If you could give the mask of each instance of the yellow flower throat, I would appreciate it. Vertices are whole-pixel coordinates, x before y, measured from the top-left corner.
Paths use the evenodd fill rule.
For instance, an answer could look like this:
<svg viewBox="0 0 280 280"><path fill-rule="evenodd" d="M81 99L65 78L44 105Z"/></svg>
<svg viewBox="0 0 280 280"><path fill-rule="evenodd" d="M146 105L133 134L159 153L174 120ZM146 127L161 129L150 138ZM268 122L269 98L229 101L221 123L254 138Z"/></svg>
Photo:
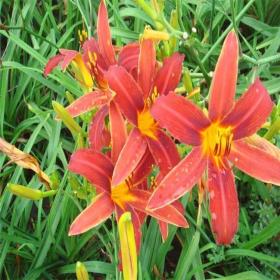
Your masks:
<svg viewBox="0 0 280 280"><path fill-rule="evenodd" d="M121 208L124 210L125 208L125 204L130 201L132 201L135 199L133 195L130 191L131 188L133 188L133 186L130 178L129 178L122 183L116 186L112 187L111 192L111 198L114 202L116 204Z"/></svg>
<svg viewBox="0 0 280 280"><path fill-rule="evenodd" d="M139 113L138 111L138 127L141 133L153 139L153 140L157 140L157 133L158 125L156 121L154 119L150 112L150 109L155 100L159 95L156 87L154 87L154 91L152 93L145 101L145 105L144 110Z"/></svg>
<svg viewBox="0 0 280 280"><path fill-rule="evenodd" d="M222 126L218 123L213 123L202 132L203 144L203 152L211 157L217 165L218 167L222 165L223 165L223 157L229 155L231 148L233 137L233 135L231 127L224 127Z"/></svg>

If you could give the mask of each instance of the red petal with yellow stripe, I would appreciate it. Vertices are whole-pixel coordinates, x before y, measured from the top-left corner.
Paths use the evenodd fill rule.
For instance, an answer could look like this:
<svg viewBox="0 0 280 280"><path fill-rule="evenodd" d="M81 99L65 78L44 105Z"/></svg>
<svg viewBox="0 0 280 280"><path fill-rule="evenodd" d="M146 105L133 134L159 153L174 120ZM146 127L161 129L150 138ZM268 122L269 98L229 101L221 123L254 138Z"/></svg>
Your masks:
<svg viewBox="0 0 280 280"><path fill-rule="evenodd" d="M80 115L90 111L97 107L99 107L106 104L110 101L111 97L111 93L108 91L102 91L98 90L86 94L80 97L73 102L68 106L67 105L66 109L72 117L76 117Z"/></svg>
<svg viewBox="0 0 280 280"><path fill-rule="evenodd" d="M104 0L101 0L100 2L98 14L97 29L98 43L99 49L107 65L107 66L115 64L116 62L114 49L111 40L111 34L109 25L107 9Z"/></svg>
<svg viewBox="0 0 280 280"><path fill-rule="evenodd" d="M111 66L105 76L111 89L116 93L115 101L118 105L123 113L129 121L136 125L137 123L137 112L141 112L144 106L143 95L142 91L139 86L131 75L127 72L125 68L121 66Z"/></svg>
<svg viewBox="0 0 280 280"><path fill-rule="evenodd" d="M238 139L243 138L249 136L253 134L258 130L259 130L270 114L273 107L273 103L266 89L258 78L252 85L251 85L247 91L236 103L233 109L225 118L222 122L223 126L233 126L233 139Z"/></svg>
<svg viewBox="0 0 280 280"><path fill-rule="evenodd" d="M151 40L146 40L142 39L140 46L140 51L138 69L138 82L140 86L142 89L144 95L144 99L146 99L149 95L153 84L155 71L156 61L156 52L154 44L155 43Z"/></svg>
<svg viewBox="0 0 280 280"><path fill-rule="evenodd" d="M111 143L112 147L111 152L111 159L114 164L116 162L123 147L125 143L127 136L127 131L124 119L118 107L115 103L116 102L111 102L109 108L110 127L111 137Z"/></svg>
<svg viewBox="0 0 280 280"><path fill-rule="evenodd" d="M239 53L238 38L235 32L231 31L227 36L224 42L215 70L213 78L210 89L209 102L209 116L212 121L221 120L231 109L233 107L236 88L237 75L238 71L238 61Z"/></svg>
<svg viewBox="0 0 280 280"><path fill-rule="evenodd" d="M113 166L109 158L100 153L96 152L91 149L81 149L74 153L71 157L68 168L70 171L78 174L85 177L89 181L93 184L100 188L104 191L109 193L111 184L111 177L113 170Z"/></svg>
<svg viewBox="0 0 280 280"><path fill-rule="evenodd" d="M77 235L83 233L96 226L100 224L108 218L110 217L114 210L114 205L110 197L107 193L100 193L102 194L97 195L88 207L79 214L71 225L70 227L69 234L71 236L73 235Z"/></svg>
<svg viewBox="0 0 280 280"><path fill-rule="evenodd" d="M89 143L91 148L96 151L101 151L105 144L103 134L104 134L105 126L104 122L106 117L108 114L108 107L109 106L105 105L95 114L90 124L89 129L88 135L89 139Z"/></svg>
<svg viewBox="0 0 280 280"><path fill-rule="evenodd" d="M119 157L115 165L112 180L112 186L116 186L124 181L132 172L135 169L145 153L147 146L146 139L141 134L137 128L134 128L130 133L126 142L122 150L119 155Z"/></svg>
<svg viewBox="0 0 280 280"><path fill-rule="evenodd" d="M196 145L201 145L201 136L200 131L207 127L210 123L206 116L203 114L202 110L190 101L186 100L184 97L175 95L174 93L171 93L166 96L162 96L157 99L151 110L153 117L159 122L160 126L167 129L174 137L183 142L187 144Z"/></svg>

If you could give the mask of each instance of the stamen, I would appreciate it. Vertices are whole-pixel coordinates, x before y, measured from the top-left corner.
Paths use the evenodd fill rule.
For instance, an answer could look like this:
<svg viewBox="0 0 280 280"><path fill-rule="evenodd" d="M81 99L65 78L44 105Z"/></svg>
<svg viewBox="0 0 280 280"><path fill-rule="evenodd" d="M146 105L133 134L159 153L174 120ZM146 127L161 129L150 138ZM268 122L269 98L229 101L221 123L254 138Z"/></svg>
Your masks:
<svg viewBox="0 0 280 280"><path fill-rule="evenodd" d="M85 41L88 39L88 33L83 29L82 31L78 30L78 35L81 46L84 42Z"/></svg>
<svg viewBox="0 0 280 280"><path fill-rule="evenodd" d="M211 125L202 133L203 141L204 152L210 155L213 159L217 166L223 167L224 166L224 162L223 157L229 155L231 149L231 145L233 138L233 136L232 131L230 127L223 127L218 124L219 123L215 123Z"/></svg>

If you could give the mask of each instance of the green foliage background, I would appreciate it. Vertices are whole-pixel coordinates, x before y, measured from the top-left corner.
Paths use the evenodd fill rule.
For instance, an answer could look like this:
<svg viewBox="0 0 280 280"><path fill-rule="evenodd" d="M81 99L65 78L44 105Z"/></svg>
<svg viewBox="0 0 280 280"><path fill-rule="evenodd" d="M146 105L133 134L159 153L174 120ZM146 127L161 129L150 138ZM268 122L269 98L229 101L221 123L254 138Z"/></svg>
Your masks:
<svg viewBox="0 0 280 280"><path fill-rule="evenodd" d="M79 199L70 188L67 164L70 154L76 147L70 134L61 123L55 120L51 101L55 100L62 104L67 104L65 92L69 91L76 97L81 95L82 91L70 75L57 70L47 79L42 76L42 70L48 58L56 53L59 48L79 49L78 29L86 28L91 35L95 35L96 15L99 1L87 0L42 1L26 0L0 0L0 29L1 51L0 84L0 136L26 152L31 152L41 163L42 168L57 178L60 189L55 197L36 202L14 196L5 189L7 182L17 183L37 188L43 187L35 176L14 165L5 165L7 158L0 154L0 279L75 279L75 262L80 261L85 263L93 279L122 279L117 267L118 255L116 227L110 220L101 226L77 237L68 237L67 233L72 220L85 206L85 201ZM202 210L202 225L197 227L197 195L195 191L183 198L190 227L187 231L171 227L168 240L163 244L155 221L151 220L144 226L143 244L139 261L139 279L212 279L237 280L279 279L280 275L280 192L279 188L265 185L239 172L236 174L240 204L240 227L233 244L227 247L216 246L209 225L209 214L205 205ZM183 43L178 48L186 54L185 66L190 70L194 85L201 85L202 90L199 100L202 104L206 102L208 72L213 71L224 37L230 29L235 28L238 32L242 52L239 64L238 94L242 93L255 76L260 76L277 105L271 120L279 118L280 66L280 0L275 0L166 0L164 14L168 21L173 8L181 14L180 29L189 33L194 25L198 32L191 34L188 47ZM138 39L146 24L154 25L153 21L131 0L106 0L115 44L120 45ZM280 147L280 137L276 133L271 140ZM186 148L179 147L183 156Z"/></svg>

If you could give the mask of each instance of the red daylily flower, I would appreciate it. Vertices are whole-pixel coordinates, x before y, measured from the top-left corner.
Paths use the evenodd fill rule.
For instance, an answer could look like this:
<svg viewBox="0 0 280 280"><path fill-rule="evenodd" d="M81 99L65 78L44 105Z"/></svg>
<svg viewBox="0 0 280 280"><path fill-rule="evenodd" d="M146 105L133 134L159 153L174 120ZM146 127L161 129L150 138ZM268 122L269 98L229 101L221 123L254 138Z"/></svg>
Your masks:
<svg viewBox="0 0 280 280"><path fill-rule="evenodd" d="M119 184L114 186L112 184L112 176L116 167L114 165L121 151L126 137L126 130L123 118L117 106L113 102L109 114L112 115L110 128L111 132L112 144L111 159L104 155L91 149L83 149L79 150L72 155L69 165L69 170L83 176L96 186L98 194L89 206L75 219L70 228L69 235L76 235L84 232L106 220L114 211L118 219L123 212L127 211L131 212L134 229L137 248L140 249L141 233L141 225L146 215L149 215L161 221L183 227L189 226L182 213L175 207L171 205L162 208L158 210L152 211L146 209L147 203L152 192L146 190L147 177L150 172L151 162L148 152L144 157L142 161L132 170L132 173Z"/></svg>
<svg viewBox="0 0 280 280"><path fill-rule="evenodd" d="M206 170L208 177L208 190L209 194L212 229L219 244L230 244L238 227L239 205L231 164L246 173L264 182L280 185L280 168L279 149L273 148L264 141L254 140L248 137L253 135L262 125L270 114L273 107L273 103L267 91L258 78L254 82L237 102L234 101L238 67L238 38L232 30L225 40L215 71L210 89L209 116L204 115L203 111L190 101L173 93L157 99L152 109L152 114L162 127L166 128L174 137L187 144L194 146L189 155L167 174L153 194L148 205L149 209L158 209L167 205L176 200L192 189ZM275 150L279 151L277 157Z"/></svg>
<svg viewBox="0 0 280 280"><path fill-rule="evenodd" d="M184 217L174 206L170 205L154 211L146 210L147 203L150 197L151 193L148 191L137 188L140 182L135 180L133 176L137 177L137 173L126 180L117 186L111 187L110 182L114 167L110 159L101 153L96 152L91 149L81 149L74 153L71 158L69 165L69 170L83 176L89 180L92 184L96 185L98 191L98 195L86 209L82 211L72 224L68 235L75 235L80 234L98 225L111 216L114 210L118 218L125 210L131 212L133 217L133 223L135 227L135 232L139 234L136 238L139 249L140 242L140 218L138 212L144 213L164 222L173 224L182 227L187 227L187 223Z"/></svg>
<svg viewBox="0 0 280 280"><path fill-rule="evenodd" d="M137 165L143 156L148 147L162 173L165 174L179 161L179 155L175 145L171 139L162 131L150 113L151 106L158 95L166 95L170 91L175 89L181 77L182 65L184 56L177 53L164 60L162 67L157 66L155 47L152 40L141 40L137 80L122 66L111 66L105 76L108 82L110 89L116 93L114 100L118 105L124 115L134 126L116 164L112 179L112 186L120 184L132 171Z"/></svg>
<svg viewBox="0 0 280 280"><path fill-rule="evenodd" d="M120 49L117 60L115 50L112 43L107 10L104 0L101 0L99 6L97 26L97 34L98 40L91 38L85 41L82 46L82 53L72 50L60 49L58 54L50 59L44 69L44 75L46 76L59 64L64 71L71 62L71 71L73 71L75 77L86 90L94 90L82 96L76 100L66 108L73 118L75 117L92 110L92 109L109 103L112 98L112 92L108 90L108 85L104 75L105 73L111 65L122 65L126 70L132 74L136 72L139 53L139 43L132 43L127 45Z"/></svg>

